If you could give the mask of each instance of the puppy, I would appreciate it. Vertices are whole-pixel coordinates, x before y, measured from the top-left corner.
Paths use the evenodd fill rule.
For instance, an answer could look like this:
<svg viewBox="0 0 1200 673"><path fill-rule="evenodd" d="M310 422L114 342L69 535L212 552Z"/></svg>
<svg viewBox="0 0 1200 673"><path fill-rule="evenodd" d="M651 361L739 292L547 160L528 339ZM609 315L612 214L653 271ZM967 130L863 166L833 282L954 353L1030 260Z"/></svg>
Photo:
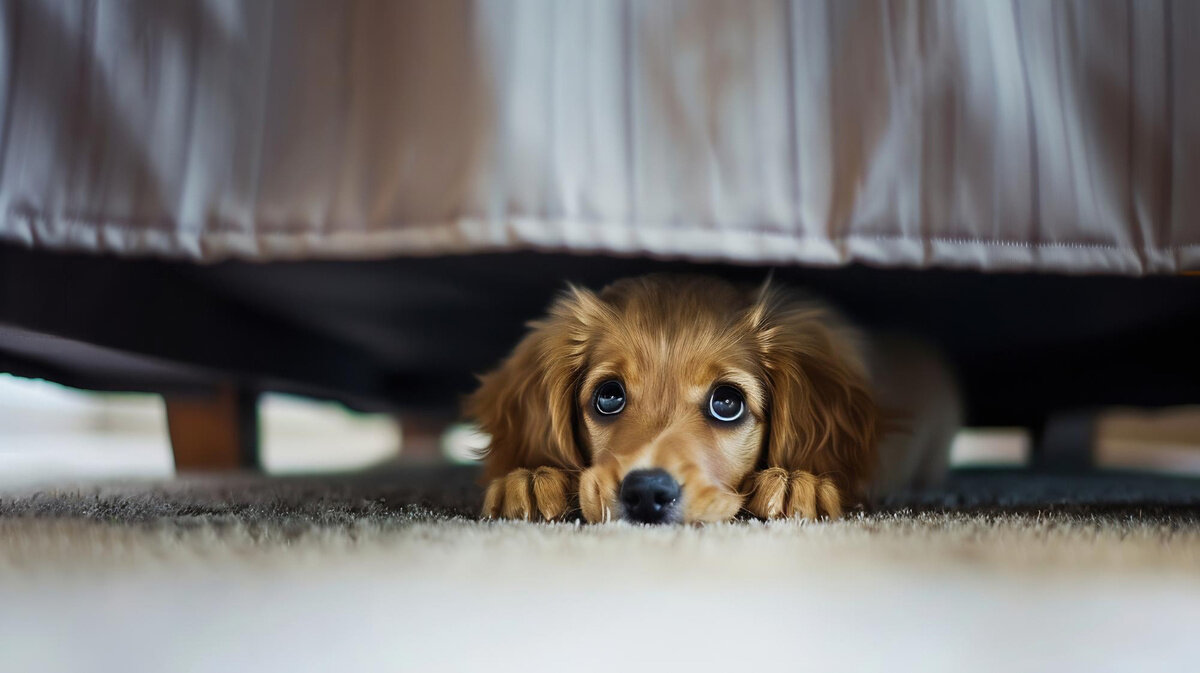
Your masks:
<svg viewBox="0 0 1200 673"><path fill-rule="evenodd" d="M480 388L467 400L466 410L492 438L485 455L485 516L533 520L559 520L577 513L593 523L620 519L644 523L728 521L743 511L763 519L836 517L871 493L872 484L903 485L917 477L937 481L952 431L924 432L932 459L910 447L881 453L882 417L859 336L826 307L770 284L747 290L713 278L654 275L618 281L598 293L570 286L495 372L482 376ZM923 385L918 374L897 382L908 393L890 396L896 400L912 398L912 387L949 389L948 379L932 364L934 384ZM912 370L918 349L892 349ZM953 407L953 393L921 397ZM905 473L877 480L880 467ZM953 427L958 412L952 408L942 422Z"/></svg>

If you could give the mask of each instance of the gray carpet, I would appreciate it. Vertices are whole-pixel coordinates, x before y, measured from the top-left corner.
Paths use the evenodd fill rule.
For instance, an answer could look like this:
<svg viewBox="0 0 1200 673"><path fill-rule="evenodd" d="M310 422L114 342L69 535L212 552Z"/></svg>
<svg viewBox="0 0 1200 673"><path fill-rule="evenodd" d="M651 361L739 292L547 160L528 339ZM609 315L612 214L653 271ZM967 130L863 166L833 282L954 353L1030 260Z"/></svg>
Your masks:
<svg viewBox="0 0 1200 673"><path fill-rule="evenodd" d="M1200 481L1129 475L1033 475L1016 472L960 472L943 490L900 496L832 523L740 522L699 527L598 526L477 521L479 493L469 468L381 469L362 474L274 479L246 475L181 479L162 483L131 483L28 489L0 494L0 670L210 671L383 670L699 670L820 668L834 670L1177 670L1197 658L1191 627L1200 616Z"/></svg>
<svg viewBox="0 0 1200 673"><path fill-rule="evenodd" d="M469 466L381 468L361 473L300 477L264 477L251 474L193 477L161 482L112 482L88 485L27 487L0 494L0 518L27 517L56 517L115 523L217 524L224 522L289 529L298 526L340 527L370 521L381 525L410 523L419 519L476 518L481 498L477 470ZM939 512L980 515L1032 515L1110 519L1115 523L1134 517L1182 526L1194 525L1200 515L1200 480L1124 473L1042 474L1016 470L975 470L955 472L942 489L895 495L862 510L874 515Z"/></svg>

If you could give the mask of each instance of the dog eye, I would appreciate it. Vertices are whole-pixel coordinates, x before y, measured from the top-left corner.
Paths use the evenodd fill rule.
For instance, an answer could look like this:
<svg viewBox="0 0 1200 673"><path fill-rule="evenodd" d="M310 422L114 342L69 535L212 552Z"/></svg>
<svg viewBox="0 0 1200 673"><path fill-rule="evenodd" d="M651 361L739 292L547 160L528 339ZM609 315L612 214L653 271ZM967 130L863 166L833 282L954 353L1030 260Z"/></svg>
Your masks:
<svg viewBox="0 0 1200 673"><path fill-rule="evenodd" d="M609 380L597 387L594 398L594 406L601 415L614 415L621 412L625 406L625 392L621 383L614 380Z"/></svg>
<svg viewBox="0 0 1200 673"><path fill-rule="evenodd" d="M714 389L709 401L709 413L712 418L724 422L731 422L740 418L746 409L743 396L736 388L726 385L721 385Z"/></svg>

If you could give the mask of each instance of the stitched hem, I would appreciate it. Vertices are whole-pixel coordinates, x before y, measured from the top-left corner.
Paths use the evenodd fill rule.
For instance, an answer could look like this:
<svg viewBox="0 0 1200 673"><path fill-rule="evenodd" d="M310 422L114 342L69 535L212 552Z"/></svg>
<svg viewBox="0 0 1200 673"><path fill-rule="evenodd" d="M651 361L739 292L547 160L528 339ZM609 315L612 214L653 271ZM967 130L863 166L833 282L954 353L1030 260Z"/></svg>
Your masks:
<svg viewBox="0 0 1200 673"><path fill-rule="evenodd" d="M887 267L948 267L995 271L1046 271L1071 273L1168 274L1200 268L1200 243L1138 248L1093 241L1026 241L940 236L926 238L905 235L857 234L829 237L770 229L640 226L615 221L545 220L537 218L510 218L503 220L463 219L363 231L318 231L300 224L249 232L228 222L203 229L180 229L163 222L99 221L65 217L54 218L12 210L0 225L0 239L40 248L212 262L233 258L255 261L315 259L375 258L529 250L640 255L747 264L795 263L828 266L859 262Z"/></svg>

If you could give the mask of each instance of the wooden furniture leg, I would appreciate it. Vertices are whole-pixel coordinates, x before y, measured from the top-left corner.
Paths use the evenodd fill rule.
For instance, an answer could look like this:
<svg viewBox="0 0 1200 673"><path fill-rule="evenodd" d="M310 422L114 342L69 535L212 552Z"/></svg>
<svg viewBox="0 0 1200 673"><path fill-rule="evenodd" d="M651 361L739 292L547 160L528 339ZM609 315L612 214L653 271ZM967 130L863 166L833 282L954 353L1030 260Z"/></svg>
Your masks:
<svg viewBox="0 0 1200 673"><path fill-rule="evenodd" d="M414 413L407 413L398 416L402 435L402 447L399 457L400 461L407 464L440 464L446 462L441 445L443 434L454 418L437 415Z"/></svg>
<svg viewBox="0 0 1200 673"><path fill-rule="evenodd" d="M171 445L177 472L210 470L257 469L261 467L258 452L257 394L232 384L218 386L211 394L164 396Z"/></svg>
<svg viewBox="0 0 1200 673"><path fill-rule="evenodd" d="M1098 412L1094 410L1082 410L1056 414L1046 419L1037 427L1031 429L1033 433L1034 449L1032 464L1039 469L1054 472L1085 472L1095 467L1094 448L1095 449Z"/></svg>

